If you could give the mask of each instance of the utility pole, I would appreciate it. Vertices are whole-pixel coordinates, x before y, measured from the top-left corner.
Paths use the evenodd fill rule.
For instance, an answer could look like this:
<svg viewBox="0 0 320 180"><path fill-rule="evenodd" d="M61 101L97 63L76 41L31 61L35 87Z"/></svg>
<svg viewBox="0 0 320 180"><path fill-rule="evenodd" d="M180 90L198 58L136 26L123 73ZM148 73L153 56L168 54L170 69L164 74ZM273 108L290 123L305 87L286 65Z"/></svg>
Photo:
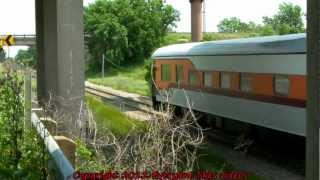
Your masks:
<svg viewBox="0 0 320 180"><path fill-rule="evenodd" d="M203 34L207 33L206 32L206 0L203 0Z"/></svg>
<svg viewBox="0 0 320 180"><path fill-rule="evenodd" d="M103 53L102 58L102 78L104 78L104 73L105 59L105 55Z"/></svg>
<svg viewBox="0 0 320 180"><path fill-rule="evenodd" d="M191 26L192 42L198 42L202 40L203 36L203 0L190 0L191 6Z"/></svg>
<svg viewBox="0 0 320 180"><path fill-rule="evenodd" d="M307 64L307 85L308 93L307 101L306 136L306 180L316 180L320 179L319 172L319 137L320 105L320 44L319 40L320 40L320 0L307 0Z"/></svg>

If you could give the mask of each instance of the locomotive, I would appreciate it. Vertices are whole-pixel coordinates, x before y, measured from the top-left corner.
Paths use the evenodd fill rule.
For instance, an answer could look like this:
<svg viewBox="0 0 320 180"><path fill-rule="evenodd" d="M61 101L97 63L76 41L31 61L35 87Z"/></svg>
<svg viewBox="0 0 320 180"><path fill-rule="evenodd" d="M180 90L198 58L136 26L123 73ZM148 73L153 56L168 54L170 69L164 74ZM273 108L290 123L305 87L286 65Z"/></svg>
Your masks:
<svg viewBox="0 0 320 180"><path fill-rule="evenodd" d="M153 85L152 98L154 104L163 103L168 103L177 107L186 108L190 107L195 111L215 116L223 117L258 126L288 133L300 136L305 136L306 120L306 34L261 37L207 42L178 44L166 46L155 51L152 56L153 62L153 77L154 81Z"/></svg>

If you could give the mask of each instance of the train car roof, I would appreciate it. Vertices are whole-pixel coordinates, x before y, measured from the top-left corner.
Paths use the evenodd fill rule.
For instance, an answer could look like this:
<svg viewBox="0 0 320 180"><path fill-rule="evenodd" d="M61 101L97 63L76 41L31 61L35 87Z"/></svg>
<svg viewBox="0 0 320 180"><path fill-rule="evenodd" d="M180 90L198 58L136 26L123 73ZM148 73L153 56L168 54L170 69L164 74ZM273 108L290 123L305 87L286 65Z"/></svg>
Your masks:
<svg viewBox="0 0 320 180"><path fill-rule="evenodd" d="M278 54L302 54L306 53L306 33L298 34L276 36L258 37L252 38L248 38L228 40L212 41L208 42L192 43L178 44L166 46L156 50L152 56L152 58L171 57L199 56L238 55L255 55Z"/></svg>

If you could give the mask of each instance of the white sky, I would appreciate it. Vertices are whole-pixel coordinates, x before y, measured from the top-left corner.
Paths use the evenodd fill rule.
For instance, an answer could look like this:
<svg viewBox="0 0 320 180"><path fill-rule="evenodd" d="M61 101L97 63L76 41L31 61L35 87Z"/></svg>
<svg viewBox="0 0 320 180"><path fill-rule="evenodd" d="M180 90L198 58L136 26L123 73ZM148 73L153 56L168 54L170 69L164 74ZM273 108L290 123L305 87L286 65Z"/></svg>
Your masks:
<svg viewBox="0 0 320 180"><path fill-rule="evenodd" d="M279 3L288 2L301 6L305 14L306 10L306 0L205 0L206 6L206 31L208 32L217 31L217 25L223 18L236 16L246 22L251 21L258 23L261 23L263 16L271 16L277 12ZM35 9L34 0L0 0L0 35L5 34L35 34ZM180 22L177 23L177 27L175 30L179 32L190 32L190 5L189 0L166 0L167 3L171 5L180 12ZM11 48L10 52L11 56L15 55L17 48ZM96 0L84 0L84 4L86 5L95 1Z"/></svg>

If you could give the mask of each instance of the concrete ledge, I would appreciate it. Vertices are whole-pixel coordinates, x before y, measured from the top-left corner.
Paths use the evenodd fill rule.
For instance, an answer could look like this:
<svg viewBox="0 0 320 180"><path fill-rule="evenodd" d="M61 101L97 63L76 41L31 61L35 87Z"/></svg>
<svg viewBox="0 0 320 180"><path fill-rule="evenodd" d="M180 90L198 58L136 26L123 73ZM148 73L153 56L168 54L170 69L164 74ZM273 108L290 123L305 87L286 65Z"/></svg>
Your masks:
<svg viewBox="0 0 320 180"><path fill-rule="evenodd" d="M46 128L50 133L52 135L56 135L57 131L57 122L55 121L49 117L41 117L40 120Z"/></svg>
<svg viewBox="0 0 320 180"><path fill-rule="evenodd" d="M59 146L63 151L66 156L72 165L75 166L75 157L76 145L74 141L64 136L54 136L55 141L57 142Z"/></svg>

